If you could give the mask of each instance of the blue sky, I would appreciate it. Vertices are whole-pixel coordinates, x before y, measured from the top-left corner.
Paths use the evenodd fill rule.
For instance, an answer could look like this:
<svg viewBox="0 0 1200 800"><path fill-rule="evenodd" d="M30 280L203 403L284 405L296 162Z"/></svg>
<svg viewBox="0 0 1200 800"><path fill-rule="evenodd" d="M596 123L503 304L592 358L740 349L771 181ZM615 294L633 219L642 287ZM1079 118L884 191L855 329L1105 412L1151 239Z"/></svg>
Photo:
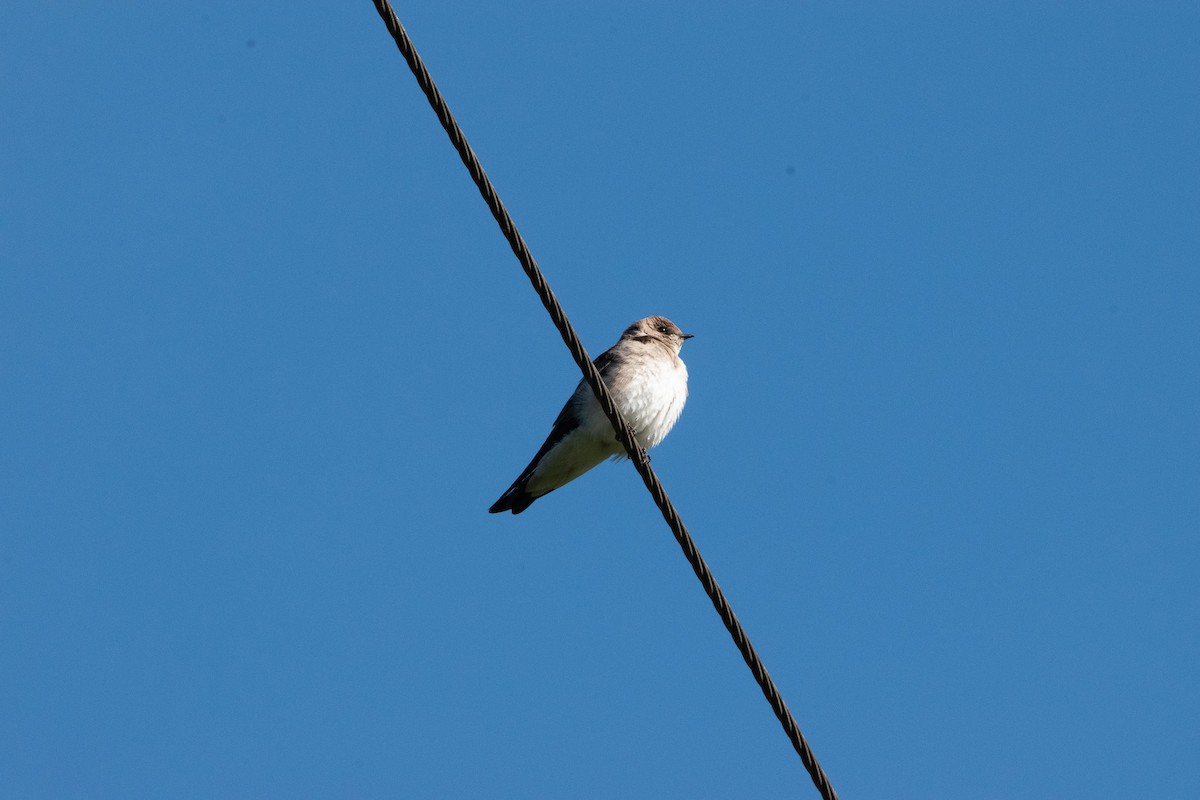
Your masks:
<svg viewBox="0 0 1200 800"><path fill-rule="evenodd" d="M607 463L516 517L485 513L538 446L579 375L369 2L28 4L8 8L0 34L0 486L0 774L10 797L235 797L817 797L808 779L631 466ZM1195 797L1200 695L1200 49L1196 4L1004 3L983 11L938 4L488 4L401 4L397 9L591 353L599 354L636 318L662 312L689 332L690 404L653 463L842 797Z"/></svg>

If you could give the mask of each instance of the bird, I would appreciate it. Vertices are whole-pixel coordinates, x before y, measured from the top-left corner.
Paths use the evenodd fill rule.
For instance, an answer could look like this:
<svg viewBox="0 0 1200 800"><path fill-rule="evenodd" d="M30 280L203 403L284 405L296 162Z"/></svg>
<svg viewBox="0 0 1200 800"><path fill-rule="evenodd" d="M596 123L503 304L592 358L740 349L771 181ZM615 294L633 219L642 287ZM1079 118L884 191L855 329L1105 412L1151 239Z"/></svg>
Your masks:
<svg viewBox="0 0 1200 800"><path fill-rule="evenodd" d="M679 418L687 398L687 368L679 356L683 342L692 338L667 318L655 315L634 322L623 333L617 343L593 361L621 413L634 431L638 445L645 451L663 440ZM555 420L550 434L524 471L489 509L490 514L508 511L518 515L539 498L577 478L608 458L619 459L627 454L588 384L582 379Z"/></svg>

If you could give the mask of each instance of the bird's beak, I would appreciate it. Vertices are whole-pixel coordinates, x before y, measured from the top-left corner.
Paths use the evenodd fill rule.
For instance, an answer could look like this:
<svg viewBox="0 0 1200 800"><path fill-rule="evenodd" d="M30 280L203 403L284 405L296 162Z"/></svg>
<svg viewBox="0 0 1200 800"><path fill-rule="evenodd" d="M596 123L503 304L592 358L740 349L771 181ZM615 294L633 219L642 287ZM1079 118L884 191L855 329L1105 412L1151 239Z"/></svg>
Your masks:
<svg viewBox="0 0 1200 800"><path fill-rule="evenodd" d="M684 340L688 340L689 339L694 338L694 334L688 334L684 333L686 334L681 334L681 338Z"/></svg>

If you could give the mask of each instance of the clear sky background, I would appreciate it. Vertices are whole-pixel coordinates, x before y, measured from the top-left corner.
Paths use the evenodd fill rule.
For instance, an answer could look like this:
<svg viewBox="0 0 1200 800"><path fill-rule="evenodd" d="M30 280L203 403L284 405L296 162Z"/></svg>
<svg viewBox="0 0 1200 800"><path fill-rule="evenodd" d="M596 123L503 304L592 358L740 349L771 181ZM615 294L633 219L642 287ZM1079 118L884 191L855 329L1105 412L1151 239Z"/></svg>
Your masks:
<svg viewBox="0 0 1200 800"><path fill-rule="evenodd" d="M8 3L0 31L0 791L12 798L813 797L818 796L630 464L605 464L517 517L485 513L540 444L579 375L369 2ZM397 9L593 356L637 318L662 312L689 332L690 403L653 463L843 798L1200 796L1200 8L1196 3L1004 3L970 11L932 3L444 3L401 3Z"/></svg>

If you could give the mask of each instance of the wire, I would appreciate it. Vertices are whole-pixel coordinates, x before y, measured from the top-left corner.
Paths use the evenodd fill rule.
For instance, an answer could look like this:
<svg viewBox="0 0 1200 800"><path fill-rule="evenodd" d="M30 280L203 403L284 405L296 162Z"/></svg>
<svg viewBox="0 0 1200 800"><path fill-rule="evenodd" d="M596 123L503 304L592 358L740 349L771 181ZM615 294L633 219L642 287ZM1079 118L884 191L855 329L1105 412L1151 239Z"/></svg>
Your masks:
<svg viewBox="0 0 1200 800"><path fill-rule="evenodd" d="M633 463L725 626L821 795L826 800L837 800L837 795L703 558L656 474L651 468L646 453L637 443L632 430L621 414L593 363L477 158L462 132L388 0L373 0L374 5L493 215L567 347Z"/></svg>

